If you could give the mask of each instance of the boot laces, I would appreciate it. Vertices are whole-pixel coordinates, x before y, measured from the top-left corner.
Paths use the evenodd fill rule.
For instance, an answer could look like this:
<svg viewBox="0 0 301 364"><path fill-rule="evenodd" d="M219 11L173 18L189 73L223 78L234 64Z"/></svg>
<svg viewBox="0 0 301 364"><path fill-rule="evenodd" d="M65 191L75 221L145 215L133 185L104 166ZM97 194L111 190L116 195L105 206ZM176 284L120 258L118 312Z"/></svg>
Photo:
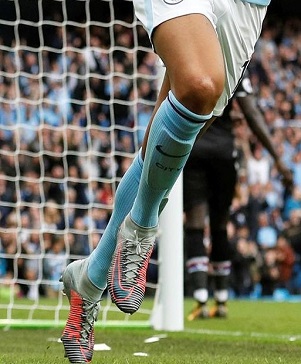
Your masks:
<svg viewBox="0 0 301 364"><path fill-rule="evenodd" d="M139 273L139 269L145 261L150 250L153 246L155 240L153 236L149 237L145 237L140 239L138 237L137 230L134 230L134 239L126 239L124 243L125 253L125 267L126 267L124 272L126 276L129 281L133 281L137 277Z"/></svg>

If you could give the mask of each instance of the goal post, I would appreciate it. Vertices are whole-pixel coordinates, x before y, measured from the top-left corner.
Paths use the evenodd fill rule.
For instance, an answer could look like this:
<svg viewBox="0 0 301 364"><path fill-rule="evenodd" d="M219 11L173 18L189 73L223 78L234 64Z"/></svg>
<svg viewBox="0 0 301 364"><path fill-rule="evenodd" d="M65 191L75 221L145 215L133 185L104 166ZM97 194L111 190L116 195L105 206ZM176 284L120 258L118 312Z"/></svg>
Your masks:
<svg viewBox="0 0 301 364"><path fill-rule="evenodd" d="M183 263L184 259L183 250L183 203L182 198L183 178L182 173L171 191L169 198L169 202L164 209L160 218L161 234L159 252L159 267L160 271L155 303L151 318L151 322L154 329L170 331L182 331L184 328L184 290Z"/></svg>
<svg viewBox="0 0 301 364"><path fill-rule="evenodd" d="M132 3L126 0L74 0L34 1L8 0L1 3L0 28L0 294L0 326L63 326L69 309L68 301L62 296L58 280L61 272L70 261L87 256L96 246L104 230L114 205L114 195L121 178L141 146L143 135L155 103L160 76L157 71L157 57L152 50L147 34L134 15ZM112 304L109 296L104 298L97 326L146 326L164 330L182 330L182 320L174 317L183 317L182 196L180 178L160 222L162 234L158 242L159 256L152 257L147 286L147 297L138 313L132 316L123 314ZM171 305L174 312L173 317L169 316ZM173 289L176 275L177 289Z"/></svg>

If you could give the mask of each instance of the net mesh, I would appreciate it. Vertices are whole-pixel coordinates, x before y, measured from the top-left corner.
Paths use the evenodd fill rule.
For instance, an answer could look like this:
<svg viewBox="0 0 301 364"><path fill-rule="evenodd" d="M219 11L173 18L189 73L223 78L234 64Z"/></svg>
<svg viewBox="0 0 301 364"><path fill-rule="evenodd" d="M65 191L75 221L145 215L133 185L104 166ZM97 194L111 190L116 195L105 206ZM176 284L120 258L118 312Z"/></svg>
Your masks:
<svg viewBox="0 0 301 364"><path fill-rule="evenodd" d="M97 245L110 216L114 202L116 187L140 147L145 129L154 105L157 87L156 58L152 51L147 35L139 22L134 18L132 4L128 1L95 0L53 1L40 0L27 2L19 0L9 0L1 3L0 36L0 235L0 318L10 322L17 319L22 322L44 319L58 324L68 307L62 296L58 280L63 269L70 261L87 256ZM156 260L154 255L150 265L148 289L156 290ZM112 306L109 297L103 305L102 316L104 321L109 320L109 313L117 310ZM151 306L139 312L149 317ZM116 319L130 320L128 315Z"/></svg>

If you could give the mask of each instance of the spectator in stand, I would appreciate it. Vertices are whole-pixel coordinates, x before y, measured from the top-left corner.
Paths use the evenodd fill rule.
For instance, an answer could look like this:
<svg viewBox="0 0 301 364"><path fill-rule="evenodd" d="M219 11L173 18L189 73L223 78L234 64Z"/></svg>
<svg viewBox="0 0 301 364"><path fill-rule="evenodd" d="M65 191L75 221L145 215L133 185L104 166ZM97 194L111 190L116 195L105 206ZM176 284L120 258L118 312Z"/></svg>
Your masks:
<svg viewBox="0 0 301 364"><path fill-rule="evenodd" d="M83 178L81 169L80 168L77 164L74 165L70 165L68 169L68 175L69 179L67 183L67 190L68 188L72 188L75 190L76 194L76 198L75 203L79 206L81 206L81 208L77 208L76 211L75 216L84 216L87 210L87 206L89 202L87 193L86 192L87 180Z"/></svg>
<svg viewBox="0 0 301 364"><path fill-rule="evenodd" d="M125 174L129 167L132 162L132 158L128 157L123 157L125 158L122 158L119 164L119 168L117 172L117 176L120 177L121 177Z"/></svg>
<svg viewBox="0 0 301 364"><path fill-rule="evenodd" d="M70 250L71 255L79 257L80 256L85 256L89 255L90 251L89 240L87 230L87 226L83 217L79 216L75 218L74 223L72 227L74 238L74 242Z"/></svg>
<svg viewBox="0 0 301 364"><path fill-rule="evenodd" d="M24 277L29 281L27 297L30 299L37 300L39 293L39 288L36 282L37 278L42 278L42 273L40 270L40 263L39 265L40 259L41 249L40 240L40 236L38 232L32 232L29 237L29 239L22 244L22 249L23 253L29 256L24 258Z"/></svg>
<svg viewBox="0 0 301 364"><path fill-rule="evenodd" d="M99 166L100 170L99 177L100 177L104 179L110 179L114 177L115 176L118 169L117 161L113 155L109 154L108 155L104 157L100 157L99 162Z"/></svg>
<svg viewBox="0 0 301 364"><path fill-rule="evenodd" d="M289 219L286 223L285 229L284 229L283 233L296 253L300 256L301 256L301 208L297 209L294 209L290 211Z"/></svg>
<svg viewBox="0 0 301 364"><path fill-rule="evenodd" d="M292 158L291 168L292 170L294 182L295 185L299 187L300 190L301 188L301 142L300 144L298 147L298 148Z"/></svg>
<svg viewBox="0 0 301 364"><path fill-rule="evenodd" d="M125 132L121 133L119 140L119 143L116 143L116 149L117 151L121 151L125 153L132 154L135 152L135 147L133 138L134 136L133 132L132 131L130 132Z"/></svg>
<svg viewBox="0 0 301 364"><path fill-rule="evenodd" d="M136 107L132 112L134 119L134 114L137 109L137 128L138 128L137 132L138 142L139 146L141 146L145 132L147 128L148 121L150 120L153 109L150 102L154 102L156 93L155 91L154 84L149 80L140 77L137 81L137 93L134 93L134 87L130 96L130 100L137 100L139 101Z"/></svg>
<svg viewBox="0 0 301 364"><path fill-rule="evenodd" d="M270 224L276 229L278 237L282 232L283 232L285 224L281 213L281 209L279 208L275 208L271 210L270 209L269 214Z"/></svg>
<svg viewBox="0 0 301 364"><path fill-rule="evenodd" d="M12 184L7 181L6 174L2 171L0 169L0 226L4 225L7 218L7 217L12 210L12 206L9 204L15 202L16 198L14 191L12 187Z"/></svg>
<svg viewBox="0 0 301 364"><path fill-rule="evenodd" d="M298 142L296 138L295 128L291 128L289 125L283 129L284 137L283 145L284 151L284 156L286 163L290 166L293 157L295 153L296 145L297 147Z"/></svg>
<svg viewBox="0 0 301 364"><path fill-rule="evenodd" d="M63 166L59 164L54 164L51 169L50 172L50 177L52 180L49 184L49 186L47 190L46 197L47 199L55 201L58 205L63 205L66 201L67 185L66 181L64 177L65 175L65 171Z"/></svg>
<svg viewBox="0 0 301 364"><path fill-rule="evenodd" d="M277 230L270 224L269 219L268 213L265 211L259 213L258 218L258 228L256 237L256 241L262 251L275 247L277 242Z"/></svg>
<svg viewBox="0 0 301 364"><path fill-rule="evenodd" d="M284 203L283 214L284 219L285 221L290 220L291 216L291 212L294 210L300 210L301 208L301 188L297 185L293 187L292 192L286 199Z"/></svg>
<svg viewBox="0 0 301 364"><path fill-rule="evenodd" d="M44 101L40 107L39 108L37 112L38 123L41 124L45 124L50 126L57 127L61 125L62 124L62 120L57 106L53 106L49 101Z"/></svg>
<svg viewBox="0 0 301 364"><path fill-rule="evenodd" d="M71 150L79 151L81 149L83 150L83 154L79 159L79 165L83 175L84 180L89 178L87 177L97 178L100 174L100 170L98 153L100 152L102 144L102 139L101 137L103 133L98 126L93 125L90 130L89 135L90 139L88 148L84 147L84 143L77 143L77 146L74 142L74 147L71 146ZM70 135L70 142L72 142L73 135Z"/></svg>
<svg viewBox="0 0 301 364"><path fill-rule="evenodd" d="M112 190L112 185L109 183L104 182L103 184L102 182L98 191L97 200L96 200L97 202L108 206L112 206L114 201L114 198Z"/></svg>
<svg viewBox="0 0 301 364"><path fill-rule="evenodd" d="M109 220L109 213L107 209L97 208L92 208L92 217L94 224L94 229L99 230L100 230L103 232Z"/></svg>
<svg viewBox="0 0 301 364"><path fill-rule="evenodd" d="M139 145L142 145L144 135L147 128L148 120L149 120L152 113L152 108L148 105L144 105L140 104L139 106L138 113L138 128L137 133L138 141Z"/></svg>
<svg viewBox="0 0 301 364"><path fill-rule="evenodd" d="M35 202L37 203L41 203L41 196L40 183L38 178L38 174L34 171L29 171L25 173L24 172L25 180L21 186L21 201L25 203L31 203Z"/></svg>
<svg viewBox="0 0 301 364"><path fill-rule="evenodd" d="M19 127L18 130L18 136L22 144L26 147L31 143L37 138L37 134L38 126L40 121L38 115L37 108L35 105L31 105L26 99L20 106L20 117L18 120Z"/></svg>
<svg viewBox="0 0 301 364"><path fill-rule="evenodd" d="M258 264L257 263L258 250L257 246L254 242L250 241L243 237L239 237L233 248L234 253L232 258L231 281L230 286L233 290L235 297L249 297L253 290L256 282L254 278L253 266Z"/></svg>
<svg viewBox="0 0 301 364"><path fill-rule="evenodd" d="M41 227L43 231L52 232L59 230L63 227L64 223L63 222L63 217L62 212L57 204L54 200L47 200L45 204L43 216L43 222Z"/></svg>
<svg viewBox="0 0 301 364"><path fill-rule="evenodd" d="M18 233L17 219L17 215L14 209L7 217L4 228L0 234L0 238L3 252L6 256L6 260L4 278L10 279L14 279L15 290L18 295L22 297L27 295L28 291L28 286L20 281L25 279L24 272L24 259L20 258L19 254L23 253L22 248L21 240Z"/></svg>
<svg viewBox="0 0 301 364"><path fill-rule="evenodd" d="M278 284L278 288L283 288L290 292L292 287L291 281L293 277L293 272L294 266L296 259L296 255L291 245L287 239L284 235L279 235L276 246L276 260L279 272Z"/></svg>
<svg viewBox="0 0 301 364"><path fill-rule="evenodd" d="M294 93L293 96L293 100L294 114L297 116L295 117L301 119L301 95L297 93Z"/></svg>
<svg viewBox="0 0 301 364"><path fill-rule="evenodd" d="M125 66L121 63L115 61L114 67L115 65L113 77L113 80L110 79L106 84L105 89L105 94L107 98L113 97L115 101L113 107L114 105L114 110L113 114L112 119L117 127L120 126L129 126L129 106L124 101L129 99L131 89L131 85L128 79L122 76L125 72Z"/></svg>
<svg viewBox="0 0 301 364"><path fill-rule="evenodd" d="M64 270L67 264L67 258L65 248L65 244L64 235L60 235L52 234L51 241L51 245L49 249L48 248L43 262L43 266L44 278L49 282L44 286L47 297L57 297L61 288L59 281L61 274L62 270Z"/></svg>
<svg viewBox="0 0 301 364"><path fill-rule="evenodd" d="M17 237L16 230L13 229L16 227L16 220L13 224L12 219L16 217L15 213L13 210L8 216L5 222L4 230L3 228L0 233L1 248L4 255L6 255L6 261L3 265L5 269L3 273L5 278L11 279L18 277L18 271L19 270L15 271L15 266L16 254L18 250Z"/></svg>
<svg viewBox="0 0 301 364"><path fill-rule="evenodd" d="M14 155L13 147L11 144L5 143L6 144L2 144L1 152L1 158L0 163L2 172L4 172L6 176L11 177L15 177L17 176L17 172Z"/></svg>
<svg viewBox="0 0 301 364"><path fill-rule="evenodd" d="M134 40L132 32L127 28L123 26L119 25L114 26L115 35L116 43L115 43L117 47L121 47L120 48L114 51L113 56L114 60L124 65L125 67L125 73L131 75L133 71L133 55L131 52L127 52L122 49L131 49L133 46L133 40Z"/></svg>
<svg viewBox="0 0 301 364"><path fill-rule="evenodd" d="M38 204L30 204L32 205L27 208L28 217L29 215L30 227L32 229L40 229L41 227L41 212L40 205Z"/></svg>
<svg viewBox="0 0 301 364"><path fill-rule="evenodd" d="M109 67L110 63L108 53L104 51L107 49L105 37L100 34L96 34L92 33L90 39L90 44L84 48L84 55L86 64L89 70L93 73L104 75L109 72ZM103 95L103 90L102 93Z"/></svg>
<svg viewBox="0 0 301 364"><path fill-rule="evenodd" d="M9 142L13 141L14 137L14 133L13 128L16 125L17 121L17 113L13 105L7 102L3 102L1 103L0 112L0 138L4 141Z"/></svg>
<svg viewBox="0 0 301 364"><path fill-rule="evenodd" d="M255 241L257 236L258 226L258 215L266 208L267 204L265 200L264 192L260 184L258 183L249 186L249 198L248 203L246 207L247 213L248 224L250 231L250 238Z"/></svg>
<svg viewBox="0 0 301 364"><path fill-rule="evenodd" d="M280 275L279 270L277 263L277 254L276 249L272 248L267 248L262 254L263 261L260 270L261 296L265 297L266 296L273 296L274 292L278 285Z"/></svg>
<svg viewBox="0 0 301 364"><path fill-rule="evenodd" d="M284 192L283 188L282 188L278 190L277 191L276 184L278 188L278 183L280 180L278 177L274 184L273 185L271 173L272 175L272 170L270 174L270 175L270 179L271 180L266 183L264 191L265 199L267 205L266 207L266 211L270 213L275 209L280 208L282 208L283 204L283 200Z"/></svg>
<svg viewBox="0 0 301 364"><path fill-rule="evenodd" d="M39 71L38 60L38 54L33 52L24 52L23 57L23 71L31 75L38 75Z"/></svg>
<svg viewBox="0 0 301 364"><path fill-rule="evenodd" d="M53 78L50 79L49 82L50 87L48 92L47 99L51 107L51 109L57 113L59 117L59 126L63 123L68 123L72 118L71 97L70 92L62 81L62 75L56 76L58 75L53 75Z"/></svg>
<svg viewBox="0 0 301 364"><path fill-rule="evenodd" d="M247 168L248 182L251 186L257 183L261 184L261 186L263 189L268 182L270 175L270 164L268 158L264 156L263 152L263 148L261 144L257 143L252 147L252 153L251 157L247 161Z"/></svg>
<svg viewBox="0 0 301 364"><path fill-rule="evenodd" d="M20 226L21 230L18 236L18 238L21 244L25 243L25 242L29 241L31 232L31 225L29 215L26 209L27 208L20 208L20 210L18 209L16 209L20 211Z"/></svg>

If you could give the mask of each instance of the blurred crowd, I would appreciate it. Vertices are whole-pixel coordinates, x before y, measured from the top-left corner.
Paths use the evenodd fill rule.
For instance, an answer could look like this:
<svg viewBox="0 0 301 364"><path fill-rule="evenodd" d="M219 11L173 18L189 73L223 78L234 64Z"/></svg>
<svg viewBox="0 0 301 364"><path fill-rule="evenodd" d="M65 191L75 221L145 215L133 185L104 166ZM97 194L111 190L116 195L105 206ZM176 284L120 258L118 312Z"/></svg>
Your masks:
<svg viewBox="0 0 301 364"><path fill-rule="evenodd" d="M113 28L113 36L108 27L91 26L88 34L86 28L57 26L47 33L43 50L29 46L27 39L21 39L17 48L14 39L10 44L0 41L0 285L18 281L18 294L34 299L40 294L56 296L59 288L58 281L61 272L69 261L89 254L97 244L108 221L114 201L114 194L119 181L129 166L140 145L155 102L157 89L157 58L152 51L146 33L140 25L130 27L117 23ZM289 294L301 294L301 20L291 19L282 22L267 21L249 67L250 77L275 145L283 160L293 173L294 185L292 189L285 188L271 158L251 133L238 106L234 102L233 115L234 131L239 152L239 175L236 192L231 208L231 220L228 225L229 238L233 247L232 291L235 296L272 296L277 289L283 289ZM206 238L210 247L210 231Z"/></svg>
<svg viewBox="0 0 301 364"><path fill-rule="evenodd" d="M229 234L233 247L232 288L235 296L271 296L275 294L301 294L301 288L301 97L301 21L292 18L283 23L269 18L263 30L254 55L249 67L250 76L257 98L259 106L263 113L273 141L282 160L292 173L294 184L292 188L286 188L282 182L276 167L268 153L246 127L243 115L235 105L233 110L234 132L241 157L237 189L231 208L231 220L229 224Z"/></svg>

